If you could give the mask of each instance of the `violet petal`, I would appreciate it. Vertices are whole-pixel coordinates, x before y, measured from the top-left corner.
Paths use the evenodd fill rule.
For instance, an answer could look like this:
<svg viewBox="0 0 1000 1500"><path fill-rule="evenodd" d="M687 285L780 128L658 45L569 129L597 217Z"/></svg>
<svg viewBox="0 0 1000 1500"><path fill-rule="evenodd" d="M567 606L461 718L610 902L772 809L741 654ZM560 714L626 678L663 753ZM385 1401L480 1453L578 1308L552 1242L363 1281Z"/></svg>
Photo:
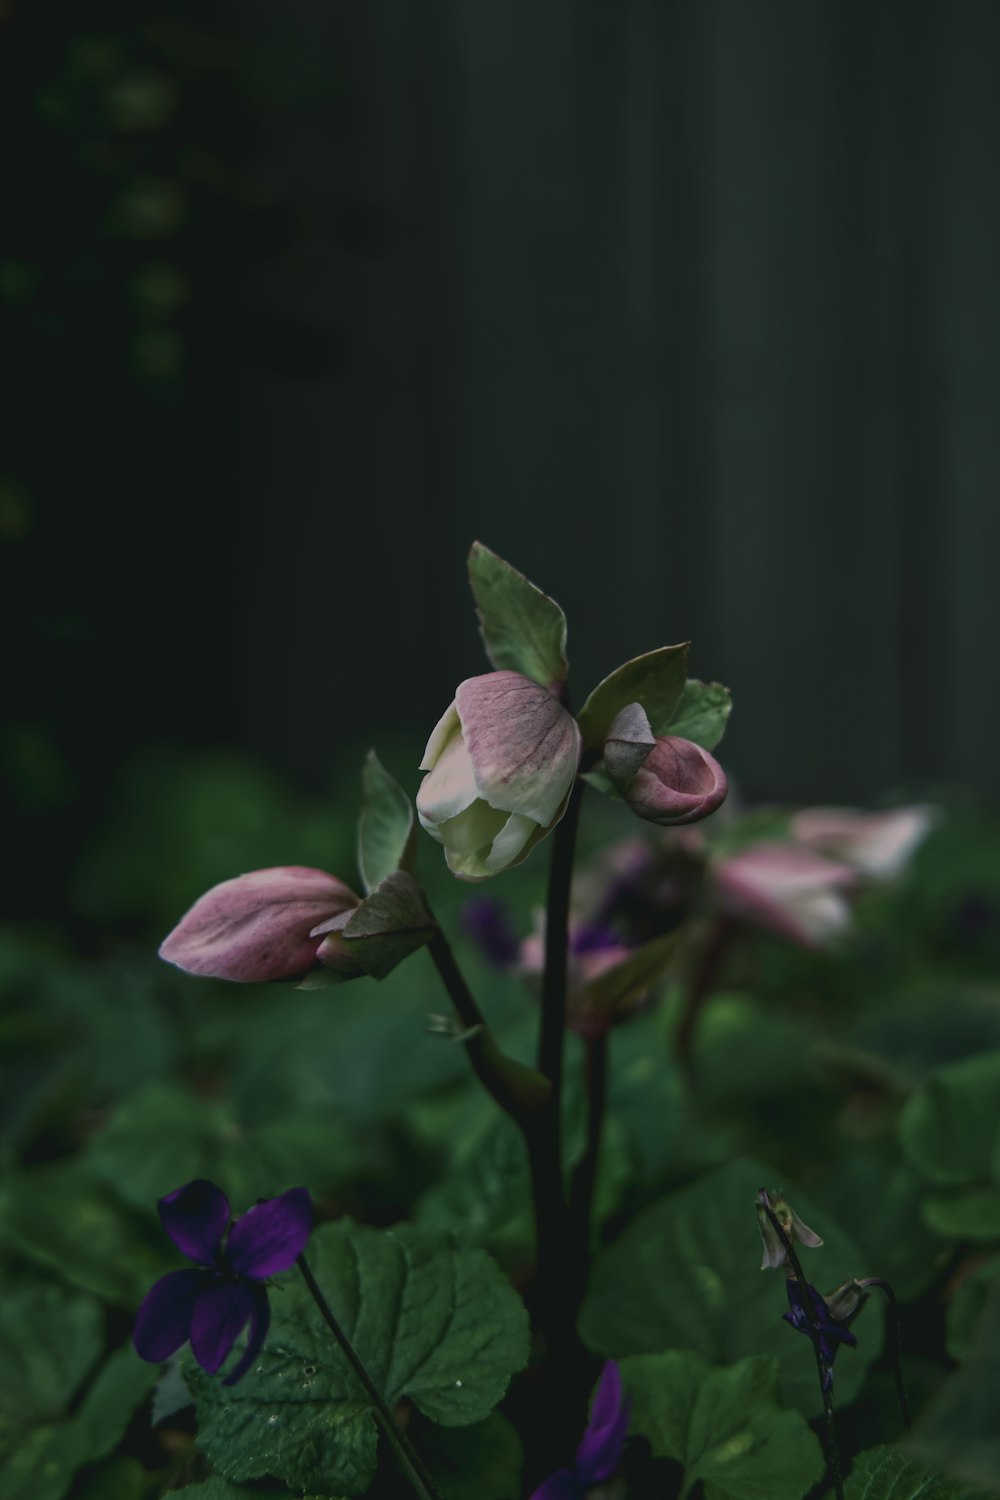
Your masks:
<svg viewBox="0 0 1000 1500"><path fill-rule="evenodd" d="M190 1337L192 1350L199 1364L209 1373L215 1373L227 1357L236 1339L255 1310L254 1288L241 1281L228 1282L213 1277L213 1284L204 1289L195 1304L192 1316Z"/></svg>
<svg viewBox="0 0 1000 1500"><path fill-rule="evenodd" d="M626 1441L631 1413L631 1402L623 1396L619 1370L615 1361L606 1361L594 1397L589 1421L576 1456L578 1473L590 1484L609 1478L617 1465Z"/></svg>
<svg viewBox="0 0 1000 1500"><path fill-rule="evenodd" d="M216 1185L204 1179L197 1179L161 1198L158 1203L158 1210L164 1229L178 1249L190 1259L200 1264L211 1265L218 1262L223 1234L230 1217L230 1207L225 1195Z"/></svg>
<svg viewBox="0 0 1000 1500"><path fill-rule="evenodd" d="M588 1486L586 1481L566 1469L560 1469L547 1478L533 1493L529 1500L584 1500Z"/></svg>
<svg viewBox="0 0 1000 1500"><path fill-rule="evenodd" d="M206 1289L207 1277L204 1271L186 1269L171 1272L156 1281L141 1304L136 1317L133 1336L134 1345L140 1357L150 1362L160 1362L176 1352L189 1338L194 1307L201 1293Z"/></svg>
<svg viewBox="0 0 1000 1500"><path fill-rule="evenodd" d="M233 1385L243 1378L256 1358L264 1343L270 1323L270 1309L266 1289L262 1286L257 1285L250 1288L254 1301L246 1350L230 1373L222 1383L227 1386Z"/></svg>
<svg viewBox="0 0 1000 1500"><path fill-rule="evenodd" d="M313 1211L307 1188L296 1188L251 1209L235 1224L230 1234L226 1250L226 1261L235 1272L260 1280L290 1268L304 1248L312 1227Z"/></svg>

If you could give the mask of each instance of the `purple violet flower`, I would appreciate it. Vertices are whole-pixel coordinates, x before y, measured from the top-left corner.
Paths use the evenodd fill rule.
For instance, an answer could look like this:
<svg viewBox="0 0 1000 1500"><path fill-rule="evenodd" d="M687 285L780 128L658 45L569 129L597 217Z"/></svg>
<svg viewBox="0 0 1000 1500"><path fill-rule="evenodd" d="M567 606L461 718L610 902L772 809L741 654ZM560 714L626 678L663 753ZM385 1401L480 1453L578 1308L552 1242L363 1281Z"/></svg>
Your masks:
<svg viewBox="0 0 1000 1500"><path fill-rule="evenodd" d="M834 1358L840 1345L857 1346L857 1338L846 1324L834 1316L826 1300L813 1285L789 1278L786 1284L790 1310L782 1316L797 1330L817 1341L824 1369L823 1387L828 1393L832 1386ZM818 1337L811 1324L806 1304L807 1295L811 1301Z"/></svg>
<svg viewBox="0 0 1000 1500"><path fill-rule="evenodd" d="M250 1328L247 1349L223 1383L231 1386L246 1373L264 1343L270 1319L265 1279L293 1266L308 1240L314 1214L307 1189L298 1187L252 1208L233 1225L223 1248L223 1241L232 1213L222 1189L200 1178L158 1200L160 1220L172 1241L199 1269L170 1272L155 1283L138 1309L133 1340L140 1358L160 1363L189 1340L197 1362L210 1374L219 1370L248 1321Z"/></svg>
<svg viewBox="0 0 1000 1500"><path fill-rule="evenodd" d="M619 1369L615 1361L606 1361L594 1397L588 1423L576 1455L576 1470L561 1469L552 1474L531 1496L531 1500L582 1500L590 1487L610 1478L617 1466L626 1441L631 1413L631 1401L623 1396Z"/></svg>

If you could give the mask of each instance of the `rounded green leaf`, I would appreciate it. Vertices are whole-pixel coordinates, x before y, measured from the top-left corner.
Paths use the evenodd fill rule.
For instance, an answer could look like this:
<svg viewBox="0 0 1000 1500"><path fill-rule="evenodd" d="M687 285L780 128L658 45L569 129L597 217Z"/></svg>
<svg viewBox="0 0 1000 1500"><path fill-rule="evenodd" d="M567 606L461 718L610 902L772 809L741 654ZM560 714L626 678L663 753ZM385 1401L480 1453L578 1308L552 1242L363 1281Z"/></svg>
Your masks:
<svg viewBox="0 0 1000 1500"><path fill-rule="evenodd" d="M731 690L718 683L689 679L674 709L665 732L691 741L710 751L717 745L723 736L732 707Z"/></svg>
<svg viewBox="0 0 1000 1500"><path fill-rule="evenodd" d="M774 1359L750 1356L727 1368L717 1368L694 1351L674 1350L665 1353L633 1356L621 1361L622 1383L633 1400L632 1430L648 1438L654 1457L673 1458L684 1466L683 1497L698 1479L703 1482L705 1500L800 1500L824 1475L824 1459L817 1439L800 1413L781 1409L778 1400L778 1378Z"/></svg>
<svg viewBox="0 0 1000 1500"><path fill-rule="evenodd" d="M412 804L403 790L382 764L374 750L369 750L362 772L363 800L358 829L358 860L361 877L366 892L371 892L388 875L401 868L408 870L412 868L415 845L415 824Z"/></svg>
<svg viewBox="0 0 1000 1500"><path fill-rule="evenodd" d="M589 695L577 717L585 750L602 744L613 720L622 710L633 704L639 704L644 709L654 735L665 734L672 715L680 702L686 681L688 644L684 643L650 652L626 662L599 683Z"/></svg>
<svg viewBox="0 0 1000 1500"><path fill-rule="evenodd" d="M753 1202L760 1186L780 1187L771 1170L753 1162L736 1160L659 1200L633 1220L621 1237L596 1258L579 1326L587 1345L609 1357L690 1347L715 1363L726 1363L754 1354L771 1354L776 1359L784 1402L813 1414L822 1403L810 1341L782 1319L788 1305L782 1276L760 1271L761 1248ZM795 1211L824 1238L822 1248L801 1250L804 1272L821 1291L829 1291L847 1277L877 1270L866 1265L853 1241L807 1196L785 1183ZM879 1353L882 1341L882 1308L871 1301L855 1325L860 1346L840 1352L835 1372L835 1399L848 1402L858 1390L869 1362Z"/></svg>
<svg viewBox="0 0 1000 1500"><path fill-rule="evenodd" d="M318 1284L390 1408L406 1397L436 1423L459 1426L483 1421L505 1393L511 1375L526 1362L528 1351L528 1319L519 1297L484 1251L457 1249L450 1236L404 1225L388 1232L345 1222L317 1230L306 1252ZM230 1388L194 1369L189 1378L198 1406L200 1442L215 1469L238 1482L270 1474L292 1486L322 1494L362 1494L375 1475L376 1433L371 1405L301 1280L290 1274L281 1278L271 1298L272 1324L261 1358L239 1384Z"/></svg>
<svg viewBox="0 0 1000 1500"><path fill-rule="evenodd" d="M899 1137L904 1150L915 1167L934 1182L943 1185L1000 1182L1000 1164L997 1159L1000 1140L1000 1050L974 1056L938 1069L908 1098L899 1118Z"/></svg>
<svg viewBox="0 0 1000 1500"><path fill-rule="evenodd" d="M863 1452L857 1456L845 1486L845 1500L975 1500L964 1486L931 1474L914 1462L901 1449L884 1446Z"/></svg>

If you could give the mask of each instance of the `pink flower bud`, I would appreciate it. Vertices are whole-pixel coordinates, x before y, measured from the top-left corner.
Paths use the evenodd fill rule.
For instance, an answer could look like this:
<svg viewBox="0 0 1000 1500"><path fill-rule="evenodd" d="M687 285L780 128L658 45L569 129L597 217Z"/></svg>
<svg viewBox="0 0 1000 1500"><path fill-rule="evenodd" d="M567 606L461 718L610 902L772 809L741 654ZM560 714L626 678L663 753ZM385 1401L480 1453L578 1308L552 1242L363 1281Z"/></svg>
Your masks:
<svg viewBox="0 0 1000 1500"><path fill-rule="evenodd" d="M719 906L729 914L751 921L805 948L821 948L847 928L851 913L844 892L856 885L856 874L849 866L826 859L793 843L774 842L755 845L720 859L710 871Z"/></svg>
<svg viewBox="0 0 1000 1500"><path fill-rule="evenodd" d="M677 736L654 736L646 713L639 704L631 704L613 719L604 748L604 763L609 777L630 807L641 818L660 825L690 824L707 816L720 806L729 791L726 775L712 755L693 742Z"/></svg>
<svg viewBox="0 0 1000 1500"><path fill-rule="evenodd" d="M188 973L243 982L261 982L297 976L315 966L320 950L330 944L339 958L339 940L316 930L357 907L360 898L339 879L322 871L304 867L278 867L247 873L217 885L200 897L160 946L160 956Z"/></svg>
<svg viewBox="0 0 1000 1500"><path fill-rule="evenodd" d="M879 813L867 813L851 809L823 808L804 809L792 818L791 833L795 839L816 851L852 865L863 875L873 880L888 880L897 876L934 825L937 815L935 808L925 806L912 806Z"/></svg>
<svg viewBox="0 0 1000 1500"><path fill-rule="evenodd" d="M580 753L580 733L572 716L546 688L517 672L499 671L465 680L429 739L421 766L427 772L416 798L418 817L425 830L444 845L448 867L461 879L477 881L519 864L562 817L576 776Z"/></svg>

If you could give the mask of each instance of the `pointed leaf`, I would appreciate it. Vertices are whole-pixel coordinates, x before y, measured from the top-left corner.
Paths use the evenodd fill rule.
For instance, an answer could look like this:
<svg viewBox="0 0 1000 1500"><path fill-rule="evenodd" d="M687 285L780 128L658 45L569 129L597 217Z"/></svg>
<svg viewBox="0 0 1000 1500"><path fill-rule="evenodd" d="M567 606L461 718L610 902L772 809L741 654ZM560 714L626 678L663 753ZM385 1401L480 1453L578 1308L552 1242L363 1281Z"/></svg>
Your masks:
<svg viewBox="0 0 1000 1500"><path fill-rule="evenodd" d="M341 933L344 945L371 978L382 979L407 957L432 939L437 929L421 888L414 878L403 869L386 876L375 889L354 911Z"/></svg>
<svg viewBox="0 0 1000 1500"><path fill-rule="evenodd" d="M369 750L362 771L363 803L358 825L358 862L363 885L369 894L388 875L399 869L411 871L415 847L415 826L412 804L403 790L382 764L374 750Z"/></svg>
<svg viewBox="0 0 1000 1500"><path fill-rule="evenodd" d="M748 1357L727 1368L716 1368L696 1352L673 1350L662 1354L633 1356L621 1362L622 1383L634 1402L632 1429L649 1439L654 1457L672 1458L684 1465L684 1495L699 1478L703 1482L705 1500L799 1500L822 1478L825 1466L819 1442L800 1413L780 1408L775 1360L764 1356Z"/></svg>
<svg viewBox="0 0 1000 1500"><path fill-rule="evenodd" d="M732 705L730 690L718 683L689 679L685 686L683 692L672 713L667 729L659 732L687 739L710 751L717 745L723 736Z"/></svg>
<svg viewBox="0 0 1000 1500"><path fill-rule="evenodd" d="M388 1232L344 1222L320 1228L310 1242L309 1261L321 1289L390 1408L406 1397L433 1421L452 1427L484 1421L504 1394L510 1377L528 1358L528 1324L521 1300L484 1251L457 1249L448 1235L404 1225ZM231 1480L243 1481L270 1473L293 1487L325 1493L361 1494L370 1486L376 1466L376 1427L365 1393L322 1321L303 1283L290 1273L278 1281L282 1292L271 1297L273 1321L263 1353L240 1383L227 1389L195 1369L188 1375L198 1403L199 1441L215 1468Z"/></svg>
<svg viewBox="0 0 1000 1500"><path fill-rule="evenodd" d="M644 709L654 735L663 735L682 696L687 675L688 643L662 648L626 662L598 684L588 697L577 717L585 750L601 745L615 717L629 705L638 704Z"/></svg>
<svg viewBox="0 0 1000 1500"><path fill-rule="evenodd" d="M480 628L489 658L494 667L518 672L547 687L563 683L568 673L566 654L566 619L560 607L526 578L483 544L475 542L470 551L468 562L470 583L480 621Z"/></svg>

